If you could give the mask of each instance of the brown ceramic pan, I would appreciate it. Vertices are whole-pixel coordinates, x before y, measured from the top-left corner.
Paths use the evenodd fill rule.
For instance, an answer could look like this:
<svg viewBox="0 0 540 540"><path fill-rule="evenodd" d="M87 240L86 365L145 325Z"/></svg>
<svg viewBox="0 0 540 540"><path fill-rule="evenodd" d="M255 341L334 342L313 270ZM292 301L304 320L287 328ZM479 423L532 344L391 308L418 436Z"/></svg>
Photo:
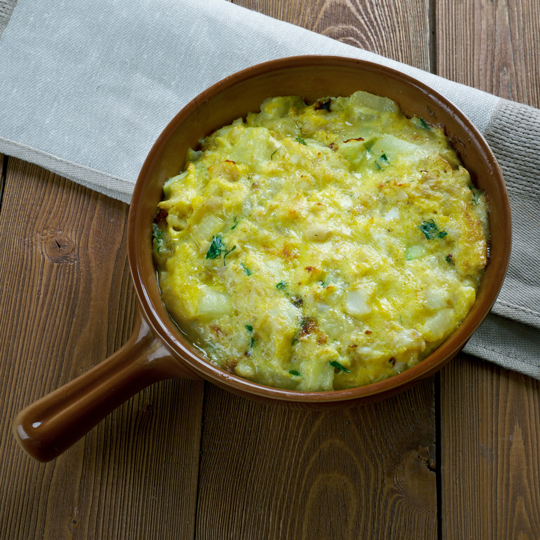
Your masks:
<svg viewBox="0 0 540 540"><path fill-rule="evenodd" d="M385 67L359 60L338 57L306 56L278 60L255 66L235 74L212 86L187 105L167 126L152 148L142 168L131 202L128 226L128 248L131 273L140 304L141 315L131 338L118 352L81 376L21 411L13 422L15 437L27 453L42 462L54 459L80 438L120 404L148 385L163 379L180 377L207 380L238 395L263 401L314 409L320 409L371 402L400 392L434 373L457 354L491 309L503 282L510 255L511 233L510 207L502 174L488 145L468 119L441 95L410 77ZM161 300L152 259L152 224L165 180L183 170L187 148L196 147L200 138L250 112L257 112L265 98L284 95L301 95L308 103L325 96L349 95L359 89L395 100L407 116L422 116L429 123L443 126L477 186L487 194L490 211L490 251L489 262L473 308L465 320L450 338L427 358L407 371L381 382L348 390L309 393L271 388L239 378L208 363L172 322Z"/></svg>

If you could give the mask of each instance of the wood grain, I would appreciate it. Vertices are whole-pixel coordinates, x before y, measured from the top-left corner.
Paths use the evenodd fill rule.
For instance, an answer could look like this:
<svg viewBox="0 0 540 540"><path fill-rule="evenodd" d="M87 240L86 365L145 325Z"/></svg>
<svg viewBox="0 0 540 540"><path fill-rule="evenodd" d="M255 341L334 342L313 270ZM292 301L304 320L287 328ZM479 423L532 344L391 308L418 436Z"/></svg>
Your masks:
<svg viewBox="0 0 540 540"><path fill-rule="evenodd" d="M441 372L441 388L442 518L443 538L540 539L540 457L538 451L540 428L540 385L538 381L471 358L464 356ZM437 64L441 75L507 98L540 107L540 57L538 46L540 31L540 3L531 1L507 0L467 0L460 2L446 0L439 2L437 22Z"/></svg>
<svg viewBox="0 0 540 540"><path fill-rule="evenodd" d="M35 463L18 448L10 432L11 420L19 409L83 372L121 346L130 334L137 306L127 266L126 239L127 206L79 186L32 165L9 157L5 191L0 216L0 236L2 240L0 288L0 394L3 407L0 448L4 463L0 469L0 538L81 538L163 538L170 534L193 538L203 390L202 383L168 381L147 389L126 403L65 454L48 465Z"/></svg>
<svg viewBox="0 0 540 540"><path fill-rule="evenodd" d="M437 63L438 73L442 76L486 91L505 98L538 107L540 103L540 51L538 44L540 33L540 4L533 0L462 0L458 2L450 0L437 0Z"/></svg>
<svg viewBox="0 0 540 540"><path fill-rule="evenodd" d="M291 23L349 44L428 71L431 69L429 52L431 37L429 0L406 1L376 0L231 0L236 4L265 14L277 19Z"/></svg>
<svg viewBox="0 0 540 540"><path fill-rule="evenodd" d="M209 385L206 393L196 539L201 540L216 540L228 538L273 538L297 540L358 539L432 539L437 537L437 512L433 387L431 379L410 391L376 405L324 413L294 411L244 401Z"/></svg>

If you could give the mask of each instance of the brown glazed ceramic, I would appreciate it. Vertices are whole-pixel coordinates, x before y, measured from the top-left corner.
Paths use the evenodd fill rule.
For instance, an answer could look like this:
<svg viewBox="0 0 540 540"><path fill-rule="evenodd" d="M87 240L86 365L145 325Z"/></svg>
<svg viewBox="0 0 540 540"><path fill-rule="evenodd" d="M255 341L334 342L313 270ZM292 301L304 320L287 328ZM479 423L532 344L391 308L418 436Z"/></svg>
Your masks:
<svg viewBox="0 0 540 540"><path fill-rule="evenodd" d="M255 66L235 74L214 85L189 103L167 126L152 148L143 166L134 191L129 216L128 246L130 267L142 314L131 339L118 352L78 378L26 408L15 418L13 426L16 438L26 452L42 462L55 458L80 438L121 403L145 387L159 380L178 377L206 379L242 397L314 409L320 409L371 402L400 392L434 373L458 353L488 313L502 285L510 255L511 235L510 208L502 174L486 142L464 115L438 93L410 77L385 67L359 60L338 57L306 56L277 60ZM172 322L161 300L152 259L152 225L165 180L183 170L187 148L196 146L200 138L250 112L257 112L265 98L286 95L301 95L308 103L325 96L349 95L358 90L392 98L408 116L421 116L429 123L443 126L477 186L487 194L489 200L491 237L489 262L475 304L465 320L452 336L427 358L407 371L381 382L353 389L313 393L284 390L253 383L219 369L208 363Z"/></svg>

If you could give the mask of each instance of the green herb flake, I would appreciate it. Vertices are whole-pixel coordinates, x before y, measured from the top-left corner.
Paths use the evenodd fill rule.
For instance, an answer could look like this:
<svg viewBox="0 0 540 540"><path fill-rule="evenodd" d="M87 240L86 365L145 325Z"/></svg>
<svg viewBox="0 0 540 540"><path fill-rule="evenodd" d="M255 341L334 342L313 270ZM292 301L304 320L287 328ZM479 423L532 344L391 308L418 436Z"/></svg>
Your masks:
<svg viewBox="0 0 540 540"><path fill-rule="evenodd" d="M445 259L449 264L454 265L455 265L455 262L453 258L452 254L448 254Z"/></svg>
<svg viewBox="0 0 540 540"><path fill-rule="evenodd" d="M237 226L239 224L239 220L238 220L237 216L234 216L233 221L233 227L232 225L231 230L234 230Z"/></svg>
<svg viewBox="0 0 540 540"><path fill-rule="evenodd" d="M438 227L432 219L428 221L423 221L419 227L425 237L429 240L438 238L442 238L448 235L446 231L440 231Z"/></svg>
<svg viewBox="0 0 540 540"><path fill-rule="evenodd" d="M244 270L247 276L249 276L253 273L242 263L240 263L240 264Z"/></svg>
<svg viewBox="0 0 540 540"><path fill-rule="evenodd" d="M289 370L289 372L288 373L294 376L299 377L300 375L300 373L298 371L294 370Z"/></svg>
<svg viewBox="0 0 540 540"><path fill-rule="evenodd" d="M350 373L350 371L338 362L333 360L334 361L329 361L329 364L333 367L340 370L341 371L346 373Z"/></svg>
<svg viewBox="0 0 540 540"><path fill-rule="evenodd" d="M480 191L475 189L473 185L471 184L468 185L468 186L472 193L473 202L476 206L478 204L480 197Z"/></svg>
<svg viewBox="0 0 540 540"><path fill-rule="evenodd" d="M213 237L208 250L206 254L206 259L215 259L221 256L221 253L226 250L225 246L220 235L214 236Z"/></svg>
<svg viewBox="0 0 540 540"><path fill-rule="evenodd" d="M426 130L429 130L430 132L431 128L430 125L421 117L419 117L418 122L421 127Z"/></svg>
<svg viewBox="0 0 540 540"><path fill-rule="evenodd" d="M300 137L296 137L296 141L299 142L299 143L307 146L307 144L304 139Z"/></svg>
<svg viewBox="0 0 540 540"><path fill-rule="evenodd" d="M245 325L245 327L249 332L253 332L253 326L251 325Z"/></svg>
<svg viewBox="0 0 540 540"><path fill-rule="evenodd" d="M272 160L274 155L281 147L277 148L271 155L271 160Z"/></svg>
<svg viewBox="0 0 540 540"><path fill-rule="evenodd" d="M387 156L383 153L375 162L375 164L380 171L385 165L385 167L390 164Z"/></svg>
<svg viewBox="0 0 540 540"><path fill-rule="evenodd" d="M251 348L253 347L255 342L255 338L253 337L251 337L250 343L249 347Z"/></svg>
<svg viewBox="0 0 540 540"><path fill-rule="evenodd" d="M287 288L287 283L284 281L280 281L280 282L276 284L276 288L283 291L284 290Z"/></svg>
<svg viewBox="0 0 540 540"><path fill-rule="evenodd" d="M226 251L223 258L224 265L225 267L225 258L236 249L237 246L235 244L230 250Z"/></svg>
<svg viewBox="0 0 540 540"><path fill-rule="evenodd" d="M152 232L154 241L155 239L157 253L160 253L163 248L164 250L164 241L162 237L163 232L156 223L153 223L153 228Z"/></svg>

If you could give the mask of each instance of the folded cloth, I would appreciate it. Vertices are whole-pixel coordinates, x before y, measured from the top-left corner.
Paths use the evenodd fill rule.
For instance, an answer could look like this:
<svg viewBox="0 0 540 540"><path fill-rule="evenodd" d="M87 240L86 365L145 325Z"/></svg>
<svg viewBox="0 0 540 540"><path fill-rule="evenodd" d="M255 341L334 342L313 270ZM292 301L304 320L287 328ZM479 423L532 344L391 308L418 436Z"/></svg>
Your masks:
<svg viewBox="0 0 540 540"><path fill-rule="evenodd" d="M274 19L221 0L163 0L155 3L142 0L51 0L47 2L32 0L17 0L0 0L0 49L0 152L37 164L81 184L128 203L143 160L159 134L174 115L196 95L215 82L239 70L264 61L303 54L321 54L353 57L380 63L413 76L452 100L473 122L491 144L506 177L514 217L512 257L507 279L492 314L470 340L465 350L503 366L540 379L540 244L539 235L540 169L537 158L540 153L540 110L517 104Z"/></svg>
<svg viewBox="0 0 540 540"><path fill-rule="evenodd" d="M0 38L10 19L16 3L16 0L0 0Z"/></svg>

